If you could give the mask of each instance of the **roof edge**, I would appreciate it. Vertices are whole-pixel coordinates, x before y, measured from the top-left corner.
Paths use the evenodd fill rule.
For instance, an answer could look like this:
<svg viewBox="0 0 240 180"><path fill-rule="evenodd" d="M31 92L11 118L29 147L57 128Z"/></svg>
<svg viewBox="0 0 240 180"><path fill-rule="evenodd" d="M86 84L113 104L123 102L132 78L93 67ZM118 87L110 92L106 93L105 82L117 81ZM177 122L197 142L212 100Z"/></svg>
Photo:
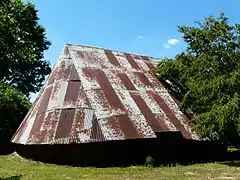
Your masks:
<svg viewBox="0 0 240 180"><path fill-rule="evenodd" d="M98 46L91 45L75 44L69 43L65 43L63 50L64 49L66 48L64 47L71 46L78 46L92 48L105 50L109 50L114 52L123 53L127 53L132 55L145 56L150 58L154 60L152 60L150 61L159 62L161 61L161 58L159 58L155 57L142 54L141 54L130 52L118 50L106 48Z"/></svg>

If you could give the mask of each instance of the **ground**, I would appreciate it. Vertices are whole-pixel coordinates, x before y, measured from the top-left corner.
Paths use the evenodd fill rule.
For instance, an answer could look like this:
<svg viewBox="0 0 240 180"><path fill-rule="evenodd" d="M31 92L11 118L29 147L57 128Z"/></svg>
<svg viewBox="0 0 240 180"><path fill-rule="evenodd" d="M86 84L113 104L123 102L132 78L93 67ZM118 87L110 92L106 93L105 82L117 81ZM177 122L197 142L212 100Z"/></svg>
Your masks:
<svg viewBox="0 0 240 180"><path fill-rule="evenodd" d="M77 167L61 166L46 164L41 163L24 159L15 155L10 155L8 156L0 156L0 179L31 180L55 180L88 179L96 180L105 179L109 179L113 180L118 179L120 180L125 179L156 179L179 180L184 180L188 179L195 180L205 180L209 179L224 180L231 180L240 179L240 167L237 167L237 163L232 166L220 163L199 164L195 165L184 166L178 165L174 167L158 167L154 168L148 167L141 167L115 168L87 168Z"/></svg>

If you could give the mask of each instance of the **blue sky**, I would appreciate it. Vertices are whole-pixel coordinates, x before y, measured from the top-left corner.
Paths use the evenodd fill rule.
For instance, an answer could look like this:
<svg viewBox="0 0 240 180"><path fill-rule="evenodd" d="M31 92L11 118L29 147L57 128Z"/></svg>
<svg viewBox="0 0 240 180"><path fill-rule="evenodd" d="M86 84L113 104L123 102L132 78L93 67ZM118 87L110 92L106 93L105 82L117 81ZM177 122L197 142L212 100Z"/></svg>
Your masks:
<svg viewBox="0 0 240 180"><path fill-rule="evenodd" d="M45 54L45 58L50 61L52 65L56 62L57 58L65 43L85 44L120 50L148 55L156 57L172 57L185 48L184 44L181 40L181 35L177 31L177 25L191 25L196 20L201 20L206 16L211 15L218 16L220 11L224 11L233 23L239 22L240 18L240 0L200 0L196 1L192 0L71 0L67 1L63 0L31 0L39 10L40 23L46 28L48 39L52 42L52 46ZM166 45L169 39L176 39L181 42L169 41L173 44L170 48Z"/></svg>
<svg viewBox="0 0 240 180"><path fill-rule="evenodd" d="M194 20L202 20L207 16L211 15L218 16L221 10L229 17L231 23L239 23L240 17L240 0L188 0L68 0L31 0L36 6L39 11L40 22L46 29L48 39L53 43L49 50L45 52L45 59L49 61L53 66L56 62L57 58L65 43L71 43L78 44L99 46L111 49L153 56L154 57L173 57L178 53L185 49L185 44L181 39L181 35L177 31L177 25L193 25Z"/></svg>

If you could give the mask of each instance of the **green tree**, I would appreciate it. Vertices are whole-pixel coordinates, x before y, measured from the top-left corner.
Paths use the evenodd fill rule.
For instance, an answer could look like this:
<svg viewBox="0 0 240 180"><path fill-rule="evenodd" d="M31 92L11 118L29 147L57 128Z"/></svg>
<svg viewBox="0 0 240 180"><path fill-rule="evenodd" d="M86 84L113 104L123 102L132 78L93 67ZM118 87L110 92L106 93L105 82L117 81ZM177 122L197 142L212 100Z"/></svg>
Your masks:
<svg viewBox="0 0 240 180"><path fill-rule="evenodd" d="M9 85L0 82L0 140L1 144L5 144L9 143L12 136L15 132L21 122L28 111L30 104L26 97L25 98L24 94L14 89Z"/></svg>
<svg viewBox="0 0 240 180"><path fill-rule="evenodd" d="M30 3L25 3L20 0L1 0L0 3L0 81L12 85L13 88L19 90L27 96L32 92L33 93L39 91L45 78L45 76L49 74L51 69L50 70L49 62L43 59L43 52L49 48L50 42L46 39L45 29L38 23L39 17L38 19L37 11L34 5Z"/></svg>
<svg viewBox="0 0 240 180"><path fill-rule="evenodd" d="M219 139L225 142L236 142L240 134L240 24L230 25L226 16L222 12L219 17L208 17L202 22L196 22L196 26L179 26L178 28L179 32L183 34L183 38L187 45L187 50L179 54L173 59L167 59L158 64L158 67L154 70L157 76L181 102L181 107L186 113L186 110L194 111L192 121L195 125L196 130L200 132L203 137L207 137L211 139Z"/></svg>
<svg viewBox="0 0 240 180"><path fill-rule="evenodd" d="M13 134L17 129L27 112L31 104L28 101L30 93L35 93L40 90L46 75L48 75L51 71L49 62L43 59L43 52L49 48L50 44L46 37L45 30L38 22L39 18L38 17L37 11L34 5L30 3L25 3L20 0L0 0L0 143L9 144ZM5 146L1 145L0 149Z"/></svg>

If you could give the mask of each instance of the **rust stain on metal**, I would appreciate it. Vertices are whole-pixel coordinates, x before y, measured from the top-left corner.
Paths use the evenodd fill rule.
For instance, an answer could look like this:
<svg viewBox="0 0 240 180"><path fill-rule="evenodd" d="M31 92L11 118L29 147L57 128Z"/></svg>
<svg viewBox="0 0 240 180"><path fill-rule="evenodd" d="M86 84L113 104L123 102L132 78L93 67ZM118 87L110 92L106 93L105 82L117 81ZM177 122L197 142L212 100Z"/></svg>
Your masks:
<svg viewBox="0 0 240 180"><path fill-rule="evenodd" d="M78 96L77 106L84 107L90 107L90 103L88 98L87 97L86 93L83 88L82 83L79 89L79 92L77 98Z"/></svg>
<svg viewBox="0 0 240 180"><path fill-rule="evenodd" d="M105 141L105 138L102 131L98 121L96 117L94 117L92 121L92 122L91 137L90 135L91 139L93 139L97 141Z"/></svg>
<svg viewBox="0 0 240 180"><path fill-rule="evenodd" d="M44 121L45 113L40 114L36 115L36 118L33 126L30 133L29 137L28 142L33 143L38 143L39 141L37 140L41 137L39 136L40 132L40 129Z"/></svg>
<svg viewBox="0 0 240 180"><path fill-rule="evenodd" d="M138 65L134 59L132 58L130 54L126 53L124 53L125 56L130 65L135 69L140 69Z"/></svg>
<svg viewBox="0 0 240 180"><path fill-rule="evenodd" d="M140 56L142 60L149 61L151 60L146 56ZM151 64L150 62L149 64Z"/></svg>
<svg viewBox="0 0 240 180"><path fill-rule="evenodd" d="M199 139L185 120L186 118L181 112L178 107L179 103L169 94L167 90L157 78L148 71L156 66L157 63L150 57L109 50L101 48L86 46L66 45L64 49L45 84L44 88L12 138L12 142L22 144L58 144L99 142L109 140L118 140L144 138L156 138L156 132L173 131L180 131L185 138Z"/></svg>
<svg viewBox="0 0 240 180"><path fill-rule="evenodd" d="M139 138L139 135L131 122L131 121L127 115L121 115L119 116L113 116L108 118L108 122L111 127L115 130L117 134L123 134L125 139L130 139Z"/></svg>
<svg viewBox="0 0 240 180"><path fill-rule="evenodd" d="M81 51L77 51L78 56L82 59L84 59L86 64L89 66L92 64L98 65L104 67L103 63L100 58L96 58L95 55L95 54L92 50L91 52L87 51L83 52Z"/></svg>
<svg viewBox="0 0 240 180"><path fill-rule="evenodd" d="M58 126L55 137L56 139L61 138L63 138L68 137L71 131L71 129L72 125L75 112L75 109L63 109L62 108L60 117L59 121Z"/></svg>
<svg viewBox="0 0 240 180"><path fill-rule="evenodd" d="M102 108L107 109L111 108L111 106L108 101L108 100L105 95L103 90L101 89L95 89L97 90L88 91L92 93L91 94L90 96L92 97L89 97L89 101L91 101L92 107L97 108L97 107L95 106L100 105Z"/></svg>
<svg viewBox="0 0 240 180"><path fill-rule="evenodd" d="M153 113L152 113L150 109L140 95L133 93L131 93L131 95L134 100L144 116L153 130L155 131L153 132L162 132L167 130L167 128L165 124L163 123L164 124L159 124Z"/></svg>
<svg viewBox="0 0 240 180"><path fill-rule="evenodd" d="M27 115L15 133L13 138L11 139L17 143L21 143L19 142L21 135L22 137L24 130L25 132L27 121L26 123L26 119L29 117Z"/></svg>
<svg viewBox="0 0 240 180"><path fill-rule="evenodd" d="M70 139L70 142L73 142L77 140L78 139L79 139L78 137L79 131L80 133L84 126L84 117L85 119L84 109L80 108L81 109L76 109L75 116L73 120L71 131L69 135Z"/></svg>
<svg viewBox="0 0 240 180"><path fill-rule="evenodd" d="M63 80L68 80L69 76L71 72L72 63L67 59L62 59L61 61L57 63L54 71L49 75L48 85L50 85L54 83L54 81Z"/></svg>
<svg viewBox="0 0 240 180"><path fill-rule="evenodd" d="M132 57L137 60L141 60L141 57L138 55L132 54Z"/></svg>
<svg viewBox="0 0 240 180"><path fill-rule="evenodd" d="M160 130L167 132L170 130L173 130L173 126L172 128L171 125L167 125L171 123L167 122L169 121L168 118L167 118L162 114L155 114L157 113L154 114L156 121L157 119L157 125L158 129L162 129Z"/></svg>
<svg viewBox="0 0 240 180"><path fill-rule="evenodd" d="M64 47L63 53L64 51L64 55L68 56L69 58L70 54L68 47L66 47L65 49Z"/></svg>
<svg viewBox="0 0 240 180"><path fill-rule="evenodd" d="M42 96L40 104L38 108L37 114L41 114L46 112L48 105L49 100L51 95L52 90L52 86L48 86L45 90Z"/></svg>
<svg viewBox="0 0 240 180"><path fill-rule="evenodd" d="M58 71L56 80L68 80L69 77L71 72L71 64L68 64L69 61L67 60L63 60L65 61L62 61L59 67L59 71Z"/></svg>
<svg viewBox="0 0 240 180"><path fill-rule="evenodd" d="M88 74L88 76L92 76L92 77L96 78L104 93L109 103L112 107L116 109L120 109L124 110L124 108L120 100L116 94L116 93L112 87L109 81L103 71L99 69L84 69L86 74Z"/></svg>
<svg viewBox="0 0 240 180"><path fill-rule="evenodd" d="M73 64L71 71L71 73L69 79L71 81L80 81L80 79L76 69L74 65Z"/></svg>
<svg viewBox="0 0 240 180"><path fill-rule="evenodd" d="M148 67L150 69L154 69L154 65L153 64L149 62L145 62L145 63Z"/></svg>
<svg viewBox="0 0 240 180"><path fill-rule="evenodd" d="M158 80L156 76L152 75L151 74L149 78L148 76L149 81L151 81L151 85L152 84L154 88L166 89L162 83Z"/></svg>
<svg viewBox="0 0 240 180"><path fill-rule="evenodd" d="M78 81L72 81L68 82L68 85L64 101L67 104L73 104L77 102L78 98L78 94L80 89L81 83Z"/></svg>
<svg viewBox="0 0 240 180"><path fill-rule="evenodd" d="M152 87L152 84L149 80L145 75L144 73L140 72L135 72L136 75L139 79L144 85Z"/></svg>
<svg viewBox="0 0 240 180"><path fill-rule="evenodd" d="M82 59L86 59L85 58L84 52L80 51L77 51L78 56Z"/></svg>
<svg viewBox="0 0 240 180"><path fill-rule="evenodd" d="M53 84L56 77L57 71L55 70L56 71L52 71L49 76L47 85L49 85ZM55 66L55 68L56 68L56 67Z"/></svg>
<svg viewBox="0 0 240 180"><path fill-rule="evenodd" d="M131 122L130 118L126 115L121 115L116 117L118 122L119 122L120 128L120 130L121 128L126 139L130 139L141 138L141 135L136 131L136 127L134 127L134 126Z"/></svg>
<svg viewBox="0 0 240 180"><path fill-rule="evenodd" d="M116 66L120 66L120 65L117 59L113 54L112 51L108 50L104 50L105 53L108 59L112 64Z"/></svg>
<svg viewBox="0 0 240 180"><path fill-rule="evenodd" d="M46 122L47 126L48 124L47 131L45 138L46 138L50 141L53 141L55 137L54 138L57 127L60 115L60 111L62 110L58 109L52 112L50 121ZM42 143L44 141L43 139Z"/></svg>
<svg viewBox="0 0 240 180"><path fill-rule="evenodd" d="M41 127L44 120L45 115L47 108L48 104L51 94L52 90L52 86L48 86L45 90L41 99L40 104L38 108L38 110L36 114L36 120L34 122L32 129L31 128L30 137L31 135L33 139L35 137L39 134L40 130Z"/></svg>
<svg viewBox="0 0 240 180"><path fill-rule="evenodd" d="M27 121L34 115L36 115L37 109L38 108L34 108L33 110L28 112L24 119L15 133L14 136L13 140L19 143L20 138L23 134L24 130L25 131L27 127ZM32 107L36 107L36 106L38 103L39 102L34 102L32 106Z"/></svg>
<svg viewBox="0 0 240 180"><path fill-rule="evenodd" d="M108 118L107 119L108 123L112 130L113 129L116 133L116 134L121 135L123 134L121 129L120 126L119 122L116 116L112 116Z"/></svg>
<svg viewBox="0 0 240 180"><path fill-rule="evenodd" d="M136 90L136 87L135 89L134 85L125 73L119 73L118 75L122 82L126 88L126 89L131 90Z"/></svg>
<svg viewBox="0 0 240 180"><path fill-rule="evenodd" d="M188 133L184 127L176 117L173 113L171 109L167 106L163 99L158 95L154 93L151 93L152 96L156 101L162 109L165 112L168 117L171 122L172 120L172 122L176 128L180 130L180 131L183 135L183 136L187 138L191 138L191 136L189 132Z"/></svg>
<svg viewBox="0 0 240 180"><path fill-rule="evenodd" d="M38 141L36 141L36 143L40 143L44 141L44 139L48 137L50 135L46 132L48 132L48 127L49 129L48 125L49 127L51 123L52 116L54 112L53 111L48 113L47 113L42 124L42 126L38 136ZM50 128L52 128L51 126Z"/></svg>

